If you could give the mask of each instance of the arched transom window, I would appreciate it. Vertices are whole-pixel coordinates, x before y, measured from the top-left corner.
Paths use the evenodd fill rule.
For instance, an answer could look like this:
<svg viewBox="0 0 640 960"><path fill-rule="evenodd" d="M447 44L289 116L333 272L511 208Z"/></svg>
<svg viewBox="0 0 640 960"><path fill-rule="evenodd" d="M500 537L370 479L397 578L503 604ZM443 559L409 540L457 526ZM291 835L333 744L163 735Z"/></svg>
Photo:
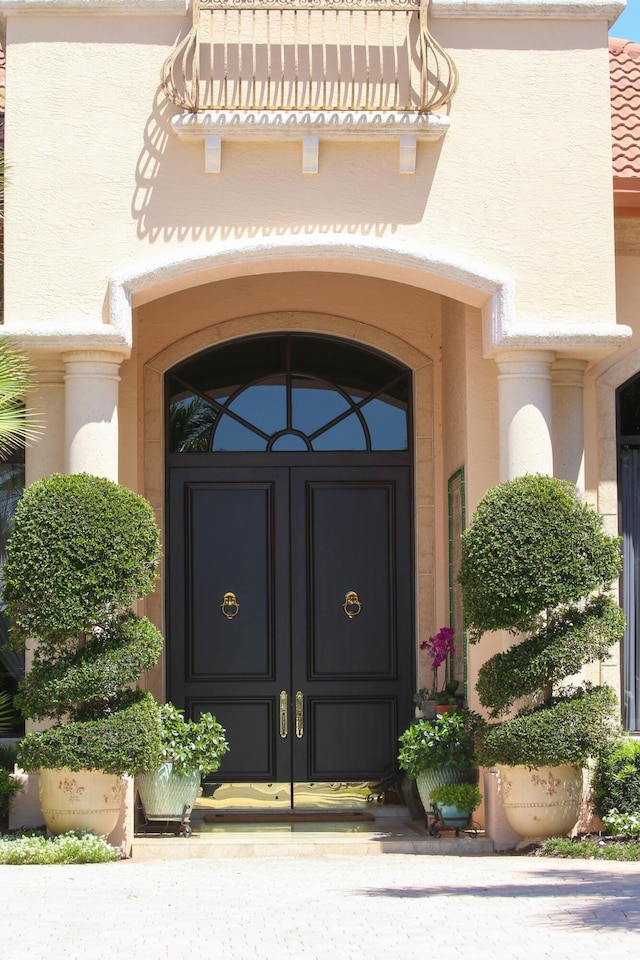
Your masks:
<svg viewBox="0 0 640 960"><path fill-rule="evenodd" d="M169 403L169 452L280 452L408 450L409 440L408 414L410 391L410 373L405 367L377 353L337 340L302 334L284 334L237 341L200 354L175 368L168 377Z"/></svg>

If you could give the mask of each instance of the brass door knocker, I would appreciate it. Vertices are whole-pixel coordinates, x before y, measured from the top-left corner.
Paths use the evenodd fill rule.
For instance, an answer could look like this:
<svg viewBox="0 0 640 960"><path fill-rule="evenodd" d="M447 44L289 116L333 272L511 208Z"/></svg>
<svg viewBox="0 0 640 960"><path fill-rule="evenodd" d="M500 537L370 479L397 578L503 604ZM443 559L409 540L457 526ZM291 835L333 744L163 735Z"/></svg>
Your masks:
<svg viewBox="0 0 640 960"><path fill-rule="evenodd" d="M343 606L344 611L348 618L352 619L360 614L362 606L356 591L348 591L345 595Z"/></svg>
<svg viewBox="0 0 640 960"><path fill-rule="evenodd" d="M237 616L239 609L239 604L234 593L232 592L225 593L220 607L223 615L230 620Z"/></svg>

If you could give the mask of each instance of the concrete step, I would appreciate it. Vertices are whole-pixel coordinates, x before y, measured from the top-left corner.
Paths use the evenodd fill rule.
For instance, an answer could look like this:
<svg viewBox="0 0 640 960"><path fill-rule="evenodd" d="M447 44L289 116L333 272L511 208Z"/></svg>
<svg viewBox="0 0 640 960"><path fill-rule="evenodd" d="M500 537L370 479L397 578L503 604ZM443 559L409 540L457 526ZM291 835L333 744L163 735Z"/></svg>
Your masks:
<svg viewBox="0 0 640 960"><path fill-rule="evenodd" d="M390 854L440 855L485 855L494 852L493 841L480 832L477 836L466 833L456 837L454 831L442 831L440 838L431 836L420 822L405 819L395 820L385 817L369 823L241 824L204 824L196 821L192 836L184 837L169 835L135 836L132 856L137 860L176 859L194 858L209 859L241 857L359 856Z"/></svg>

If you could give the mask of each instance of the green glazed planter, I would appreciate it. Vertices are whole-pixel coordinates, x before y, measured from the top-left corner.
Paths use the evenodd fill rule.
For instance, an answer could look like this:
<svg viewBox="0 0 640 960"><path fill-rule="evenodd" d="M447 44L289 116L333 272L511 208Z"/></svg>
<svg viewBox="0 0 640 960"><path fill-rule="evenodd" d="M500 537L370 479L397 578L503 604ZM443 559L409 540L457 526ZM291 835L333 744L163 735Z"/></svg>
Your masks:
<svg viewBox="0 0 640 960"><path fill-rule="evenodd" d="M419 794L425 810L433 810L433 804L430 798L431 791L437 787L463 783L479 784L479 769L474 766L447 766L422 771L416 778L416 782Z"/></svg>
<svg viewBox="0 0 640 960"><path fill-rule="evenodd" d="M471 818L472 808L459 808L455 805L437 804L437 810L440 820L445 827L456 829L463 829L468 826Z"/></svg>
<svg viewBox="0 0 640 960"><path fill-rule="evenodd" d="M171 762L164 762L153 771L136 777L136 784L147 820L181 820L185 814L188 815L194 806L200 788L201 776L199 771L179 775L175 773Z"/></svg>

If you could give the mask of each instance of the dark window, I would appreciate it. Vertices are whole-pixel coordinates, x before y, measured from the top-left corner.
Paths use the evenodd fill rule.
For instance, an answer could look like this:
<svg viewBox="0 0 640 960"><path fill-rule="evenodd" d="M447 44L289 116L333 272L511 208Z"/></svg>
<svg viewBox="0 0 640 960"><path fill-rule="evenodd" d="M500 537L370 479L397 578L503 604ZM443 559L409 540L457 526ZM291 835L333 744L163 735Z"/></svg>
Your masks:
<svg viewBox="0 0 640 960"><path fill-rule="evenodd" d="M169 452L280 451L376 451L409 449L408 406L411 376L405 368L385 357L345 342L312 336L291 334L256 338L234 342L199 355L176 367L169 376Z"/></svg>
<svg viewBox="0 0 640 960"><path fill-rule="evenodd" d="M24 447L5 457L0 464L0 579L6 553L7 540L11 531L14 511L24 489ZM12 650L8 645L9 622L0 606L0 690L15 695L18 682L24 675L24 652ZM16 713L13 728L7 735L12 736L21 736L24 732L24 723Z"/></svg>

